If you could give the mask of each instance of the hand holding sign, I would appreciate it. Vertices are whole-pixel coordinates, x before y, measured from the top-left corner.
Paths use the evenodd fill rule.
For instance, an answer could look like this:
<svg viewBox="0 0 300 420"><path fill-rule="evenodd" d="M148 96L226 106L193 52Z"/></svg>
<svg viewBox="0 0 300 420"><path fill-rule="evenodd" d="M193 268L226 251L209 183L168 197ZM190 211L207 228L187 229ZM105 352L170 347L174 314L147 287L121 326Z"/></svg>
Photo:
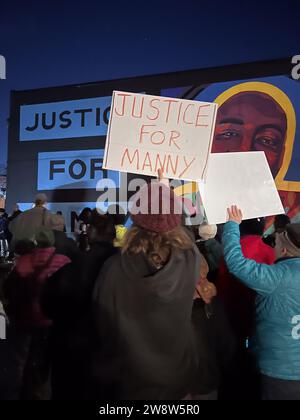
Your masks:
<svg viewBox="0 0 300 420"><path fill-rule="evenodd" d="M232 205L231 207L227 209L228 215L228 221L232 221L238 223L236 224L241 224L243 217L242 212L236 205Z"/></svg>

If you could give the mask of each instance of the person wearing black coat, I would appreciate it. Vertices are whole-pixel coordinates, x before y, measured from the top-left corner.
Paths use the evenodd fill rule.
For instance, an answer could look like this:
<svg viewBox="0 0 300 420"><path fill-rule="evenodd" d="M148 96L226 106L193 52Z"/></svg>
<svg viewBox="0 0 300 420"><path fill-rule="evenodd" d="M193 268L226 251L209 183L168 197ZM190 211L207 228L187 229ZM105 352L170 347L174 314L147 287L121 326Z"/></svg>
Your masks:
<svg viewBox="0 0 300 420"><path fill-rule="evenodd" d="M89 381L87 374L87 362L89 358L89 349L92 344L92 324L90 318L90 310L94 285L102 266L107 259L117 252L113 245L115 237L115 231L112 218L107 215L100 216L95 209L92 215L91 222L88 232L90 247L89 251L81 255L81 257L49 278L42 297L42 307L46 315L53 320L53 331L51 341L52 373L52 400L74 400L83 399L87 382Z"/></svg>
<svg viewBox="0 0 300 420"><path fill-rule="evenodd" d="M233 363L236 352L236 341L232 330L223 307L218 298L213 298L209 304L205 303L201 298L196 298L194 302L192 314L192 322L195 334L196 340L198 358L198 368L196 372L195 379L191 391L194 400L213 400L218 399L219 391L222 390L223 383Z"/></svg>

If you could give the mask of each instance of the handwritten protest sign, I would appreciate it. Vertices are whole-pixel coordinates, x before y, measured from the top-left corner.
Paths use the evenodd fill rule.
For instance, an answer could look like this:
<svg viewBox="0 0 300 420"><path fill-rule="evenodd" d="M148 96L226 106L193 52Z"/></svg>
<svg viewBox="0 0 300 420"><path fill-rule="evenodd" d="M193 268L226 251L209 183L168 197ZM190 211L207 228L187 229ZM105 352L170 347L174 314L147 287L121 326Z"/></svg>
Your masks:
<svg viewBox="0 0 300 420"><path fill-rule="evenodd" d="M157 176L158 169L162 169L166 177L175 179L194 180L204 179L206 172L213 137L217 105L213 103L209 103L115 91L113 95L103 168L146 175Z"/></svg>
<svg viewBox="0 0 300 420"><path fill-rule="evenodd" d="M207 219L209 224L218 224L227 222L227 208L234 204L241 208L243 213L244 219L249 219L285 213L270 169L264 152L241 152L239 153L218 153L210 155L206 182L198 184Z"/></svg>

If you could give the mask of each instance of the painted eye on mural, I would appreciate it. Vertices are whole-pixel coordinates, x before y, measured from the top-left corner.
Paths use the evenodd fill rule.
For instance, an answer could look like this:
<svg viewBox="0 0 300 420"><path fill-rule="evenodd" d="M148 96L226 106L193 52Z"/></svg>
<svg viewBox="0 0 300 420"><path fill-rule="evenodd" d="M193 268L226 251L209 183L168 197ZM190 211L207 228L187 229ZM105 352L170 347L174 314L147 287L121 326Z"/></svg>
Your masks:
<svg viewBox="0 0 300 420"><path fill-rule="evenodd" d="M281 145L282 144L280 139L266 136L260 136L255 138L254 142L256 146L259 146L270 149L273 151L277 151L280 149Z"/></svg>
<svg viewBox="0 0 300 420"><path fill-rule="evenodd" d="M238 131L232 130L227 130L217 134L217 140L227 140L238 139L242 136L241 135Z"/></svg>

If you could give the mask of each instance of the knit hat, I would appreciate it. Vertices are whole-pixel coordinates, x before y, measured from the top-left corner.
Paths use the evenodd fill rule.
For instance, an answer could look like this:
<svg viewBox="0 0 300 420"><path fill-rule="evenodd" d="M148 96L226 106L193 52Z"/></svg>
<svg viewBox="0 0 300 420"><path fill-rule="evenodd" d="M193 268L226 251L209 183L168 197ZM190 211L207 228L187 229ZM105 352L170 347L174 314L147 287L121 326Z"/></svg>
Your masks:
<svg viewBox="0 0 300 420"><path fill-rule="evenodd" d="M133 223L138 226L147 230L159 233L163 233L168 232L181 225L182 211L182 201L174 194L173 190L168 187L164 184L153 180L152 182L142 187L130 200L131 208L130 212Z"/></svg>
<svg viewBox="0 0 300 420"><path fill-rule="evenodd" d="M281 241L281 245L285 248L286 248L288 253L293 256L296 257L300 257L300 223L294 223L296 224L291 224L287 225L286 230L286 231L278 235L279 240Z"/></svg>
<svg viewBox="0 0 300 420"><path fill-rule="evenodd" d="M39 248L45 248L54 246L55 240L54 234L52 230L44 227L40 227L42 228L37 228L35 232L34 239L36 243Z"/></svg>
<svg viewBox="0 0 300 420"><path fill-rule="evenodd" d="M217 234L217 227L218 226L214 225L203 224L199 226L199 228L198 233L202 240L206 241L207 240L215 238L215 237Z"/></svg>

